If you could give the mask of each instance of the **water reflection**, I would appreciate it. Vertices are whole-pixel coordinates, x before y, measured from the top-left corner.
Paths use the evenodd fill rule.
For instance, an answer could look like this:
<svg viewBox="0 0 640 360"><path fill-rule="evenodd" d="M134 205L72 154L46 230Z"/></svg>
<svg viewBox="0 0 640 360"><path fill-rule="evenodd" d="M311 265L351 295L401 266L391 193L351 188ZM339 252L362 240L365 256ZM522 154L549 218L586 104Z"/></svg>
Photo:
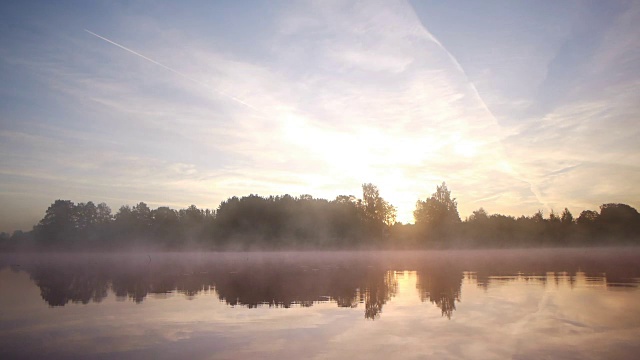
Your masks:
<svg viewBox="0 0 640 360"><path fill-rule="evenodd" d="M354 308L363 303L366 318L373 319L378 317L385 303L395 295L397 282L392 273L378 264L374 266L364 262L345 263L341 261L318 262L299 259L284 261L275 257L258 256L236 255L205 258L154 255L154 261L142 265L137 257L129 256L124 260L110 257L91 256L87 259L70 258L33 262L26 261L21 269L29 274L34 283L39 287L42 299L52 306L63 306L69 303L101 302L112 291L119 300L128 299L140 304L150 295L160 295L175 292L183 294L189 299L204 291L213 290L220 300L231 306L244 306L250 308L261 306L289 308L294 305L307 307L319 302L333 302L339 307Z"/></svg>
<svg viewBox="0 0 640 360"><path fill-rule="evenodd" d="M453 313L456 309L456 302L461 301L460 296L462 281L463 278L461 273L455 270L448 268L441 271L417 271L417 287L421 301L425 302L429 301L441 309L442 315L450 319Z"/></svg>
<svg viewBox="0 0 640 360"><path fill-rule="evenodd" d="M194 254L63 255L26 257L16 256L3 258L3 266L14 265L13 270L26 272L39 289L42 299L50 306L56 307L72 303L100 302L112 293L120 300L130 300L140 304L150 295L161 299L164 295L177 292L190 299L203 292L214 292L219 300L231 306L289 308L293 306L309 307L319 303L332 303L341 308L364 308L364 318L375 319L380 317L384 307L398 293L398 275L395 270L410 271L415 274L417 295L420 301L433 304L440 309L442 316L450 319L456 310L456 304L462 301L462 283L485 289L510 283L521 283L543 286L552 286L617 288L622 287L637 288L639 275L637 255L621 250L583 252L557 251L550 253L538 251L522 251L514 253L494 252L368 253L364 254L352 253Z"/></svg>

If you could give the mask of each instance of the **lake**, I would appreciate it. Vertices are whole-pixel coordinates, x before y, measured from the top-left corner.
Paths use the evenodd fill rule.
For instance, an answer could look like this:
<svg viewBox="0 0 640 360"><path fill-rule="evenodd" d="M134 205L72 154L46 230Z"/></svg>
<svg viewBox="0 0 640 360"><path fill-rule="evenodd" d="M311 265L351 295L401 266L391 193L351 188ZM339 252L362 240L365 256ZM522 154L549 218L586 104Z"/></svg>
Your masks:
<svg viewBox="0 0 640 360"><path fill-rule="evenodd" d="M156 358L223 359L269 358L300 359L304 358L337 359L367 358L392 359L634 359L640 354L640 248L611 248L601 249L471 250L390 252L167 253L103 254L5 254L0 257L0 358L63 358L122 359Z"/></svg>

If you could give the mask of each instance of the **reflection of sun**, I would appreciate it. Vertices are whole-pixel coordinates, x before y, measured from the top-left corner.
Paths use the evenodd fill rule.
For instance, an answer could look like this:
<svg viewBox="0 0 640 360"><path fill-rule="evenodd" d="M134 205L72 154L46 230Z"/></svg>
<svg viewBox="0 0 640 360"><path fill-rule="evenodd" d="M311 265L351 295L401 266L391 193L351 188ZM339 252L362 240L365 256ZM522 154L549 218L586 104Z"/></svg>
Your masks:
<svg viewBox="0 0 640 360"><path fill-rule="evenodd" d="M412 284L411 285L412 280L409 271L394 271L394 276L397 282L399 292L401 292L404 290L410 289Z"/></svg>
<svg viewBox="0 0 640 360"><path fill-rule="evenodd" d="M396 295L393 300L393 303L397 305L406 305L414 303L420 303L420 298L417 293L416 287L417 283L417 277L415 271L395 271L393 275L397 283L397 291Z"/></svg>

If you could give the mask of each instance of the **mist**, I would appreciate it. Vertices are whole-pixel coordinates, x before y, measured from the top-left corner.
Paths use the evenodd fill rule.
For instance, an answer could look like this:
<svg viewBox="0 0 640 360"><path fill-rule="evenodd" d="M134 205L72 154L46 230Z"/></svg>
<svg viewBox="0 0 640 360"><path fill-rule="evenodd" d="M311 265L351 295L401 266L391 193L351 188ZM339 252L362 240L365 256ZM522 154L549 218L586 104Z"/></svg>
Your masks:
<svg viewBox="0 0 640 360"><path fill-rule="evenodd" d="M482 207L462 222L458 213L457 202L444 182L427 200L418 200L414 211L415 225L396 222L396 208L383 198L375 185L368 183L362 186L362 199L352 195L341 195L330 201L308 195L293 197L289 195L263 197L256 195L229 198L221 203L216 210L200 209L193 205L185 209L175 210L168 207L150 208L144 201L132 206L122 206L114 215L108 204L88 202L76 204L68 200L57 200L47 209L43 218L30 232L17 231L10 236L4 232L0 238L0 248L4 251L196 251L333 250L361 250L479 248L564 247L636 245L640 242L640 214L631 206L624 204L603 204L599 211L585 210L576 219L566 207L561 214L551 211L547 218L541 210L530 216L515 217L498 214L488 214Z"/></svg>
<svg viewBox="0 0 640 360"><path fill-rule="evenodd" d="M352 308L363 302L367 319L375 319L379 317L386 302L394 297L398 288L397 280L389 274L415 271L418 277L417 285L422 302L431 302L440 308L443 316L451 317L460 298L461 282L472 278L478 287L486 287L501 276L511 276L516 273L527 274L527 279L535 282L556 281L561 274L581 272L588 276L599 276L605 273L611 286L640 276L637 250L611 248L607 249L465 250L356 252L352 251L312 252L268 252L178 253L132 251L124 253L74 255L70 254L39 255L17 254L0 256L0 271L7 268L28 273L33 282L40 288L42 299L50 306L63 306L74 303L102 302L111 292L118 299L141 303L148 297L161 298L165 294L178 293L188 298L213 291L220 300L231 306L238 305L253 308L260 306L278 307L307 306L330 301L341 307ZM548 272L556 273L554 277L548 279Z"/></svg>

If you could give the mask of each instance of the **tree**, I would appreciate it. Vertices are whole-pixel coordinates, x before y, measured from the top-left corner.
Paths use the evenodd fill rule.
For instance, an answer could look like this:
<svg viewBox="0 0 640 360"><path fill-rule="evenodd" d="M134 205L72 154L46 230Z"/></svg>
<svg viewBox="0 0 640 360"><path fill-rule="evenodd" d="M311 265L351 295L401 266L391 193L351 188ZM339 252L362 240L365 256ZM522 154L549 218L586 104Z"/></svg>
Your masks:
<svg viewBox="0 0 640 360"><path fill-rule="evenodd" d="M355 204L356 200L355 196L351 195L338 195L334 201L335 203L344 204Z"/></svg>
<svg viewBox="0 0 640 360"><path fill-rule="evenodd" d="M370 183L362 184L363 194L362 205L366 219L373 223L389 226L393 225L395 223L396 215L396 208L386 201L380 196L378 188L374 185Z"/></svg>
<svg viewBox="0 0 640 360"><path fill-rule="evenodd" d="M477 210L472 212L472 213L469 217L468 221L472 222L477 221L484 221L488 220L488 214L482 207Z"/></svg>
<svg viewBox="0 0 640 360"><path fill-rule="evenodd" d="M205 216L204 211L198 208L194 205L192 205L187 208L179 211L179 215L182 222L188 227L198 226L201 225L204 220Z"/></svg>
<svg viewBox="0 0 640 360"><path fill-rule="evenodd" d="M132 208L132 214L134 217L138 226L142 229L146 229L151 226L152 220L152 216L151 211L147 204L143 202L140 202Z"/></svg>
<svg viewBox="0 0 640 360"><path fill-rule="evenodd" d="M455 198L451 198L451 192L443 181L442 186L437 186L436 192L432 194L432 196L424 201L418 200L416 204L416 210L414 210L414 217L416 224L433 226L440 225L450 225L462 222L461 221L457 208L457 203Z"/></svg>
<svg viewBox="0 0 640 360"><path fill-rule="evenodd" d="M640 215L636 209L628 205L624 204L620 204L608 203L600 206L600 213L599 220L603 222L622 223L632 223L637 221L640 219Z"/></svg>
<svg viewBox="0 0 640 360"><path fill-rule="evenodd" d="M163 241L164 245L170 248L175 247L182 239L182 229L180 225L180 219L177 211L166 207L160 207L152 211L152 216L153 220L152 231L154 238Z"/></svg>
<svg viewBox="0 0 640 360"><path fill-rule="evenodd" d="M111 208L105 203L103 202L97 205L97 216L96 220L98 224L102 224L102 225L110 223L113 219L113 217L111 213Z"/></svg>
<svg viewBox="0 0 640 360"><path fill-rule="evenodd" d="M160 207L152 211L153 221L155 225L161 225L159 226L165 225L176 226L179 220L178 213L176 210L171 209L168 207Z"/></svg>
<svg viewBox="0 0 640 360"><path fill-rule="evenodd" d="M208 221L214 219L211 216L211 212L205 212L205 210L199 209L194 205L192 205L187 208L179 211L179 216L183 234L182 237L183 237L182 241L191 240L201 241L204 238L206 226L209 224Z"/></svg>
<svg viewBox="0 0 640 360"><path fill-rule="evenodd" d="M71 241L70 236L72 236L77 227L76 207L72 201L66 200L56 200L46 211L43 219L35 227L37 241L44 242L48 245L67 243Z"/></svg>
<svg viewBox="0 0 640 360"><path fill-rule="evenodd" d="M330 232L329 236L334 237L337 246L353 245L362 238L363 224L362 207L361 209L362 201L351 195L338 195L336 199L330 202L328 212Z"/></svg>
<svg viewBox="0 0 640 360"><path fill-rule="evenodd" d="M596 211L590 210L583 210L577 220L577 223L581 225L585 225L594 224L597 220L599 216L599 215Z"/></svg>
<svg viewBox="0 0 640 360"><path fill-rule="evenodd" d="M455 228L461 221L457 208L457 204L456 199L451 197L451 192L443 181L442 186L437 186L436 191L432 196L424 201L418 200L414 212L414 217L416 225L420 228L424 235L429 234L433 236L437 239L442 239L451 235Z"/></svg>
<svg viewBox="0 0 640 360"><path fill-rule="evenodd" d="M600 206L600 214L597 219L597 222L605 229L607 234L612 237L614 241L619 241L625 238L640 237L640 215L636 209L626 204L619 204L609 203Z"/></svg>
<svg viewBox="0 0 640 360"><path fill-rule="evenodd" d="M574 221L573 216L569 210L567 209L569 208L565 208L561 215L561 223L565 225L568 225L573 224Z"/></svg>
<svg viewBox="0 0 640 360"><path fill-rule="evenodd" d="M531 219L536 223L541 224L545 222L544 215L542 210L538 210L532 217Z"/></svg>
<svg viewBox="0 0 640 360"><path fill-rule="evenodd" d="M75 213L78 230L88 230L97 223L98 216L98 212L97 208L93 202L90 201L86 203L81 203L77 204L75 208Z"/></svg>

